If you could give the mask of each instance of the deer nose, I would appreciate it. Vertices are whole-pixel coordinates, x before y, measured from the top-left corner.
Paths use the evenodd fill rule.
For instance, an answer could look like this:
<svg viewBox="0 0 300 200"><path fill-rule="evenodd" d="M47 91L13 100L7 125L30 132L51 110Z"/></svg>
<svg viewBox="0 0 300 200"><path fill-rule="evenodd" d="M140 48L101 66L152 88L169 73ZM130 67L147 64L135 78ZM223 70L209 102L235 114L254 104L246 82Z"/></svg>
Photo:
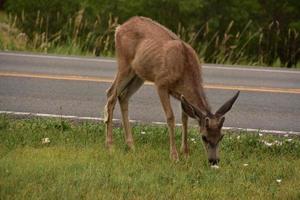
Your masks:
<svg viewBox="0 0 300 200"><path fill-rule="evenodd" d="M217 165L219 163L220 159L209 159L210 166L211 165Z"/></svg>

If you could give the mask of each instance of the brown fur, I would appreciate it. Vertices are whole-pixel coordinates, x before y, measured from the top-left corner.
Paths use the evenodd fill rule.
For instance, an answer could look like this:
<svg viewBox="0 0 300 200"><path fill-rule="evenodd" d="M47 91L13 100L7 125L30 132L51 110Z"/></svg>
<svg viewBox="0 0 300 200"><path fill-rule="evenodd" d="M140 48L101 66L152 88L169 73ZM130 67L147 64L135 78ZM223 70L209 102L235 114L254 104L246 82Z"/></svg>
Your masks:
<svg viewBox="0 0 300 200"><path fill-rule="evenodd" d="M128 118L128 101L131 95L133 95L145 81L149 81L154 82L165 113L170 135L170 155L172 159L178 160L178 155L175 144L174 130L175 122L173 113L170 102L170 95L186 103L183 106L182 121L183 125L182 144L182 150L186 155L188 154L187 137L187 124L188 116L198 118L201 127L205 132L209 132L205 125L206 118L209 117L208 120L213 128L219 128L219 123L221 115L218 117L213 117L203 89L201 73L201 66L196 53L190 46L181 40L172 32L163 26L152 20L144 17L133 17L116 29L115 38L116 51L118 60L118 72L112 85L107 92L107 96L108 100L105 109L106 135L106 144L110 149L112 145L112 117L115 104L118 98L120 104L126 141L129 147L133 148L133 140ZM192 109L184 110L184 107L188 107ZM222 134L216 134L219 139Z"/></svg>

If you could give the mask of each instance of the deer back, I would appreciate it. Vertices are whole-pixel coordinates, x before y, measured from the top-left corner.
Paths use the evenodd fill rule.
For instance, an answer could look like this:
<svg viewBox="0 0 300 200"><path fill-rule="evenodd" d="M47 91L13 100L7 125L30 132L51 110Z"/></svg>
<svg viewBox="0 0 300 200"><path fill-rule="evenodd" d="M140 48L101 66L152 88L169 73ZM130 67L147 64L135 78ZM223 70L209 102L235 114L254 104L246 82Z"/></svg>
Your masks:
<svg viewBox="0 0 300 200"><path fill-rule="evenodd" d="M118 54L126 55L127 59L133 59L138 47L141 43L143 41L147 39L151 39L157 41L164 42L170 40L179 40L179 38L171 31L154 21L148 18L142 17L133 17L127 21L123 24L117 27L115 35L116 46L116 50Z"/></svg>

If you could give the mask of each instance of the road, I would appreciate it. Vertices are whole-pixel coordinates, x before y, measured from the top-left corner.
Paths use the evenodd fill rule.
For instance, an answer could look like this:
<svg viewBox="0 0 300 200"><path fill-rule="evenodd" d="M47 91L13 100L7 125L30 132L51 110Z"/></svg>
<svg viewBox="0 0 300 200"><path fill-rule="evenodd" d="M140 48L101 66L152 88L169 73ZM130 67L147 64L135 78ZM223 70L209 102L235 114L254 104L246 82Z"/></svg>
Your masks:
<svg viewBox="0 0 300 200"><path fill-rule="evenodd" d="M110 85L116 72L116 63L114 59L71 57L42 55L6 52L0 52L0 111L40 113L77 116L82 117L102 117L102 111L106 101L105 91ZM235 67L216 65L203 65L203 77L206 91L211 107L215 110L238 90L242 90L237 102L226 117L225 126L232 127L295 132L300 132L300 71L294 70L262 68ZM132 98L130 105L130 118L143 122L165 122L164 115L157 95L153 86L147 82ZM177 121L180 124L180 103L174 100L172 102ZM114 118L120 119L120 111L117 105Z"/></svg>

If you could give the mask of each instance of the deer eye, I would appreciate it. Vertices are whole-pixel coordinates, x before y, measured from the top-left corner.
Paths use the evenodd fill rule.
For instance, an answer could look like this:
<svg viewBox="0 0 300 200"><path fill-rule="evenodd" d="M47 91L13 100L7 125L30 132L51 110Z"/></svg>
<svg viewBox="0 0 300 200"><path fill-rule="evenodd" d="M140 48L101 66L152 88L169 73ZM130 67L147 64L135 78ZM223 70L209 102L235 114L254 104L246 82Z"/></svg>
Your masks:
<svg viewBox="0 0 300 200"><path fill-rule="evenodd" d="M206 144L208 144L213 148L217 146L218 144L222 139L224 135L221 136L217 142L218 143L214 143L208 140L207 137L208 136L204 136L203 134L202 139Z"/></svg>
<svg viewBox="0 0 300 200"><path fill-rule="evenodd" d="M207 143L208 143L207 137L203 135L202 138L203 141Z"/></svg>

